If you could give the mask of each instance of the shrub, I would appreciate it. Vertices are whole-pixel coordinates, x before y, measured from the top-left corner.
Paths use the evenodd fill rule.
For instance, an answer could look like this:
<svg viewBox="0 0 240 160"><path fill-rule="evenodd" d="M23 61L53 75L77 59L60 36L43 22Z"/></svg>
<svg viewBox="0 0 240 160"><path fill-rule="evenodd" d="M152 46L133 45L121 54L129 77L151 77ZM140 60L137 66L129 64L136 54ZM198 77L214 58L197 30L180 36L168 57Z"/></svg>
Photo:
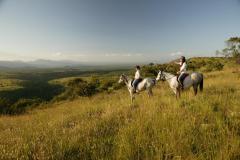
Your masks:
<svg viewBox="0 0 240 160"><path fill-rule="evenodd" d="M70 92L74 94L75 97L75 95L80 96L90 96L94 94L95 92L96 94L96 89L97 87L95 83L88 83L88 82L83 80L79 78L77 78L73 80L68 83L68 92Z"/></svg>
<svg viewBox="0 0 240 160"><path fill-rule="evenodd" d="M179 72L179 66L175 64L168 64L166 68L166 71L171 73L176 74L177 72L178 70Z"/></svg>
<svg viewBox="0 0 240 160"><path fill-rule="evenodd" d="M146 65L148 66L143 66L142 69L143 76L148 77L155 76L159 73L158 72L157 66L151 65Z"/></svg>
<svg viewBox="0 0 240 160"><path fill-rule="evenodd" d="M69 99L73 99L79 96L85 97L90 96L98 92L97 86L98 88L99 83L97 79L95 80L90 80L92 81L88 83L88 82L83 80L80 78L76 78L70 81L66 84L66 88L65 92L64 92L60 95L56 97L55 97L53 101L57 101Z"/></svg>
<svg viewBox="0 0 240 160"><path fill-rule="evenodd" d="M193 71L197 70L205 66L207 63L204 59L202 59L198 58L200 59L195 60L197 59L192 59L188 60L187 65L188 63L188 70L192 70Z"/></svg>
<svg viewBox="0 0 240 160"><path fill-rule="evenodd" d="M5 114L6 114L8 107L12 105L11 104L9 100L5 98L0 98L0 113Z"/></svg>
<svg viewBox="0 0 240 160"><path fill-rule="evenodd" d="M108 90L108 88L112 87L115 82L111 80L110 81L106 81L102 82L102 84L100 86L100 90Z"/></svg>
<svg viewBox="0 0 240 160"><path fill-rule="evenodd" d="M8 114L17 114L25 112L27 109L40 104L42 101L39 99L21 99L19 100L8 108L7 111Z"/></svg>
<svg viewBox="0 0 240 160"><path fill-rule="evenodd" d="M224 65L218 61L209 61L209 63L205 66L206 67L202 70L207 72L214 71L219 71L223 69Z"/></svg>

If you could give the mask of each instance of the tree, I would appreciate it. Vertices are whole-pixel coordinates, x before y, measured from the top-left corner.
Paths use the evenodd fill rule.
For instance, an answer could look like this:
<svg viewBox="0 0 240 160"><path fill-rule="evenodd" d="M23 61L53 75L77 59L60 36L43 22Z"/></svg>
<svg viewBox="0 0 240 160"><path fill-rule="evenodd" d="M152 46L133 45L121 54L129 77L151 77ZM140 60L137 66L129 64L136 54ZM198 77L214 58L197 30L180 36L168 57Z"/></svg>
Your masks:
<svg viewBox="0 0 240 160"><path fill-rule="evenodd" d="M216 54L219 55L223 55L224 57L228 57L239 58L240 56L240 37L232 37L230 38L226 41L226 43L227 47L220 52L221 51L217 51Z"/></svg>

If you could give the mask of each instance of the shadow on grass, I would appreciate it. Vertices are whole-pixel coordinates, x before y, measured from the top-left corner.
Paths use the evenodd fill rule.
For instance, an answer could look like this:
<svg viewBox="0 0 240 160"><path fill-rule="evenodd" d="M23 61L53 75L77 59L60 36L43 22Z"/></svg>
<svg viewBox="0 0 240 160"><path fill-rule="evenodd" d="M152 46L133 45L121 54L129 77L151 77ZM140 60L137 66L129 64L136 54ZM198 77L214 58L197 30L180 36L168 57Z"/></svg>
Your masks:
<svg viewBox="0 0 240 160"><path fill-rule="evenodd" d="M64 91L64 87L60 85L50 84L46 81L36 80L33 80L29 81L25 81L21 84L22 88L6 91L0 91L0 114L18 114L23 113L25 112L27 108L31 108L36 106L41 103L50 101L56 96Z"/></svg>
<svg viewBox="0 0 240 160"><path fill-rule="evenodd" d="M97 75L101 75L111 73L111 71L77 71L79 70L73 71L62 71L50 71L42 72L38 71L18 72L14 72L8 75L6 78L20 80L24 81L20 84L22 88L17 88L14 90L10 90L0 91L0 114L18 114L23 113L29 108L33 108L37 106L41 103L48 102L65 91L65 88L61 85L47 83L54 79L64 78L67 77L85 75L83 76ZM117 70L114 72L119 72L123 70Z"/></svg>

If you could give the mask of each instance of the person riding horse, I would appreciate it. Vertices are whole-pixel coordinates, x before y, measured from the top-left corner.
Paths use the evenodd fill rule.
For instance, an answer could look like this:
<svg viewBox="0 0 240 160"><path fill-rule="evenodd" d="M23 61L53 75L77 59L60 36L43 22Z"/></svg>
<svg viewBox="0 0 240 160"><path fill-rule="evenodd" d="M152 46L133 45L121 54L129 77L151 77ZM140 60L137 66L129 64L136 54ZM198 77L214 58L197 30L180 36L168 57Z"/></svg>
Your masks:
<svg viewBox="0 0 240 160"><path fill-rule="evenodd" d="M186 59L183 55L182 57L181 55L180 62L177 62L175 63L180 65L180 70L176 73L179 74L178 79L179 84L181 89L183 89L184 88L183 83L183 81L187 72L187 66Z"/></svg>
<svg viewBox="0 0 240 160"><path fill-rule="evenodd" d="M140 66L137 65L136 68L135 77L134 78L133 85L134 93L136 93L137 87L137 86L142 79L140 73Z"/></svg>

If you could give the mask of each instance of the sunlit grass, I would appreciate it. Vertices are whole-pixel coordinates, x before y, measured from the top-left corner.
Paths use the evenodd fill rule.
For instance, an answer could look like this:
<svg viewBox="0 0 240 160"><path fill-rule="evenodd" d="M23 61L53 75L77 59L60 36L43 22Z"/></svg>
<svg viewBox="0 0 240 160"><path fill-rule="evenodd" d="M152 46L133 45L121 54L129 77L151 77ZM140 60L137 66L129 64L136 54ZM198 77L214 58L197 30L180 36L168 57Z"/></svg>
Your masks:
<svg viewBox="0 0 240 160"><path fill-rule="evenodd" d="M105 93L101 93L89 98L82 98L72 101L67 101L51 104L43 109L34 110L24 115L18 116L4 116L0 117L0 159L240 159L240 83L239 73L232 73L233 69L225 69L225 71L215 72L205 74L204 91L195 97L192 90L183 93L181 99L177 100L169 88L166 82L158 82L157 86L154 90L154 97L149 99L146 93L137 95L134 104L130 106L130 99L126 88L114 92L110 94Z"/></svg>
<svg viewBox="0 0 240 160"><path fill-rule="evenodd" d="M22 80L12 79L6 79L2 78L1 80L0 78L0 91L14 90L17 89L22 88L22 85L20 85L24 82Z"/></svg>

